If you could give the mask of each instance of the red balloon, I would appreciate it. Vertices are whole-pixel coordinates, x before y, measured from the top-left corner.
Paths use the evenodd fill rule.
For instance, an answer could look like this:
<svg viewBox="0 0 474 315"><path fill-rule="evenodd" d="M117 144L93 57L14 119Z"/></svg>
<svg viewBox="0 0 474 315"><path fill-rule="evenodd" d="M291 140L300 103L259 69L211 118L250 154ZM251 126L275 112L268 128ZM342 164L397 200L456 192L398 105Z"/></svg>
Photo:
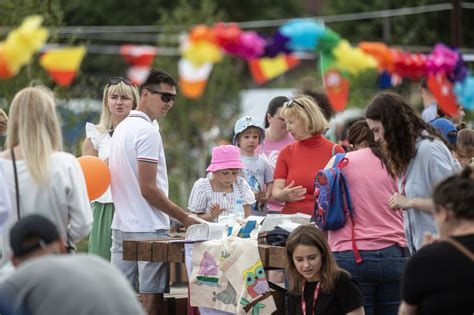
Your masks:
<svg viewBox="0 0 474 315"><path fill-rule="evenodd" d="M78 158L80 164L85 178L86 185L89 198L91 201L96 199L106 192L106 191L109 186L111 177L109 168L105 162L97 157L93 156L83 156Z"/></svg>

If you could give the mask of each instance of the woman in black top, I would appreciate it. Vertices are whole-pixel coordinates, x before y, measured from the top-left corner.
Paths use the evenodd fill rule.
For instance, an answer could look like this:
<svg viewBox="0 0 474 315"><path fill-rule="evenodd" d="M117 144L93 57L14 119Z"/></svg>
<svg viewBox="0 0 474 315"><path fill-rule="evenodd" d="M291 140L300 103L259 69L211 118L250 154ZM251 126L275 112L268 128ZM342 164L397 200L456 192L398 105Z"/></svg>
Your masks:
<svg viewBox="0 0 474 315"><path fill-rule="evenodd" d="M286 271L289 282L289 294L286 307L287 314L309 315L314 314L339 314L364 315L363 298L359 288L352 282L348 273L338 267L322 232L312 224L300 226L289 235L286 247L287 257L287 264Z"/></svg>
<svg viewBox="0 0 474 315"><path fill-rule="evenodd" d="M468 166L462 173L449 177L441 182L435 189L433 193L433 199L435 206L434 218L440 233L440 240L424 247L413 255L407 264L402 282L402 303L399 310L399 315L426 314L434 315L443 314L470 315L474 314L474 184L474 171Z"/></svg>

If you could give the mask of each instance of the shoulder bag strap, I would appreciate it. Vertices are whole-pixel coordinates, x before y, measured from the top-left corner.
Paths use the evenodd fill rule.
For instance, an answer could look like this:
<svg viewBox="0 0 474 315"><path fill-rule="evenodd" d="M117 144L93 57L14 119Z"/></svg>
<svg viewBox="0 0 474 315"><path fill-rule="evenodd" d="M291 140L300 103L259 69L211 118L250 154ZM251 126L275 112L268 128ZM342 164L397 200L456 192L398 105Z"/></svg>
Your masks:
<svg viewBox="0 0 474 315"><path fill-rule="evenodd" d="M15 155L13 147L11 150L11 156L13 165L15 184L16 199L17 207L17 215L19 221L20 219L20 205L19 192L18 175L17 171Z"/></svg>
<svg viewBox="0 0 474 315"><path fill-rule="evenodd" d="M336 150L337 144L334 144L332 148L331 155L332 156L334 156L336 152Z"/></svg>
<svg viewBox="0 0 474 315"><path fill-rule="evenodd" d="M470 252L471 251L459 242L449 237L444 240L447 242L463 253L466 256L473 262L474 262L474 253Z"/></svg>

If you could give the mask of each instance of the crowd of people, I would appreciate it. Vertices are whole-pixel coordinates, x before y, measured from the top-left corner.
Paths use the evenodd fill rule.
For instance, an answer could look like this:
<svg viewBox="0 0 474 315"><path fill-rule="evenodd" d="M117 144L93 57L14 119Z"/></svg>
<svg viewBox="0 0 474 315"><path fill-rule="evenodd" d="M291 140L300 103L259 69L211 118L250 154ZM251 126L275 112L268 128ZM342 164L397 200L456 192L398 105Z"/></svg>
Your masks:
<svg viewBox="0 0 474 315"><path fill-rule="evenodd" d="M8 115L0 113L0 134L6 133L6 148L0 155L0 225L2 229L0 287L0 314L88 313L157 314L164 309L163 293L169 292L169 265L163 262L128 261L123 259L125 240L161 240L170 237L170 218L180 221L186 228L202 219L213 222L232 222L252 215L314 213L315 177L318 171L332 167L336 155L344 152L347 164L341 171L347 181L355 213L342 228L323 232L313 224L299 226L287 237L285 280L288 293L286 308L288 314L467 314L474 313L474 182L472 159L474 155L474 131L463 124L463 108L456 117L444 116L422 83L420 89L426 107L421 115L399 94L380 92L368 103L365 119L353 123L348 132L348 148L329 140L325 134L332 112L324 95L306 90L292 98L281 96L271 99L262 125L256 117L242 116L235 122L233 143L214 147L206 176L195 181L185 210L168 198L168 177L164 147L158 123L176 103L178 82L162 70L152 70L147 80L139 88L122 76L110 78L103 91L102 113L98 124L87 123L82 155L95 155L108 165L111 173L111 187L97 200L89 201L83 174L76 157L62 151L62 141L53 92L42 86L30 86L19 91L12 101ZM89 235L89 255L62 255L75 252L75 244ZM133 291L140 294L140 305Z"/></svg>

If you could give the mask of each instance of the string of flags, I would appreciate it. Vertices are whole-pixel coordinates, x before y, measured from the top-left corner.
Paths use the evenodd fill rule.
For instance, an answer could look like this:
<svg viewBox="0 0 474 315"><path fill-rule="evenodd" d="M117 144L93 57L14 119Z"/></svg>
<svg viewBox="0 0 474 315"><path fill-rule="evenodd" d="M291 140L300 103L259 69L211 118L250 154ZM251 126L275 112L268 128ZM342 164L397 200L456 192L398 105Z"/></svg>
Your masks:
<svg viewBox="0 0 474 315"><path fill-rule="evenodd" d="M320 56L319 65L328 98L336 111L343 111L348 101L350 89L350 80L365 70L373 69L379 72L378 86L382 89L398 85L404 80L416 80L427 78L428 86L437 99L442 110L451 115L457 110L458 103L468 109L474 110L474 77L468 70L459 51L440 43L436 44L430 54L415 53L393 48L381 42L361 42L355 47L335 32L313 19L294 19L282 24L272 36L264 36L253 31L244 31L235 23L217 23L212 26L200 25L195 26L184 36L180 47L181 59L177 64L181 89L184 96L193 99L199 99L203 94L214 65L222 61L225 56L243 59L247 62L251 74L257 85L262 85L296 67L300 64L298 54L312 52ZM32 16L25 19L21 25L9 33L4 41L0 41L0 79L7 79L16 75L22 67L30 62L34 54L38 52L45 46L49 31L42 26L42 16ZM86 46L49 48L39 54L39 63L57 84L63 86L71 85L87 51ZM127 75L134 83L139 84L145 80L156 56L160 53L157 48L151 46L121 45L120 53L129 67Z"/></svg>

